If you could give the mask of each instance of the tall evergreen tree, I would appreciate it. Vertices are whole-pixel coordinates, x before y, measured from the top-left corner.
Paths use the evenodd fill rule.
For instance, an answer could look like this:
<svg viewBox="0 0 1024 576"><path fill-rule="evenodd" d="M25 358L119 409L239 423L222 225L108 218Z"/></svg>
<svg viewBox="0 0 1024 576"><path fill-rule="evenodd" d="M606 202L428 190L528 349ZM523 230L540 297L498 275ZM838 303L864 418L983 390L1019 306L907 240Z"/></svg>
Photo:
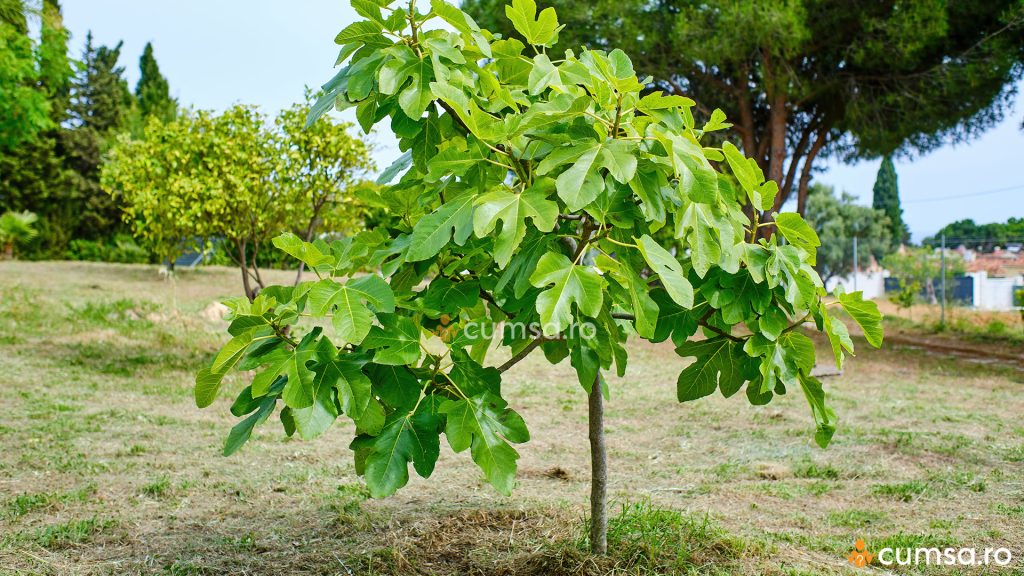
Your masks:
<svg viewBox="0 0 1024 576"><path fill-rule="evenodd" d="M26 7L23 0L0 0L0 23L12 27L13 31L19 34L26 34L28 30L28 22L26 14Z"/></svg>
<svg viewBox="0 0 1024 576"><path fill-rule="evenodd" d="M152 43L147 43L139 62L140 70L140 78L136 86L135 93L142 119L152 115L165 122L173 120L177 113L177 102L170 95L168 81L162 74L155 58Z"/></svg>
<svg viewBox="0 0 1024 576"><path fill-rule="evenodd" d="M95 47L91 32L89 32L77 75L72 85L72 97L70 110L72 123L75 127L90 128L103 135L123 128L133 100L125 75L124 67L118 65L123 42L119 42L113 48L101 45Z"/></svg>
<svg viewBox="0 0 1024 576"><path fill-rule="evenodd" d="M885 156L878 171L873 188L873 198L872 205L874 209L883 211L889 219L891 235L894 247L909 241L909 230L903 220L903 212L900 202L897 176L891 156Z"/></svg>
<svg viewBox="0 0 1024 576"><path fill-rule="evenodd" d="M44 0L41 19L39 54L40 82L51 100L51 117L58 125L66 118L70 95L70 85L73 74L71 62L68 56L68 48L69 34L63 24L62 10L58 0Z"/></svg>
<svg viewBox="0 0 1024 576"><path fill-rule="evenodd" d="M65 132L64 145L67 156L67 164L74 172L74 190L71 204L76 212L76 220L70 232L72 237L93 239L106 237L122 227L119 207L100 186L99 177L102 155L112 138L126 128L134 101L124 74L124 68L118 65L123 42L112 47L94 45L91 31L87 36L85 49L72 85L69 118L70 129Z"/></svg>

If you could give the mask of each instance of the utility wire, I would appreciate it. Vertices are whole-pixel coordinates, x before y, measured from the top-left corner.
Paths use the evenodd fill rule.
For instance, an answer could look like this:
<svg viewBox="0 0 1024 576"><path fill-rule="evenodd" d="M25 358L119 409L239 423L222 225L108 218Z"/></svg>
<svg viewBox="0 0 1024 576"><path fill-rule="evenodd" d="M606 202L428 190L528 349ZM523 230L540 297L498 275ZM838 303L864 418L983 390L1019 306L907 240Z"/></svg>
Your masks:
<svg viewBox="0 0 1024 576"><path fill-rule="evenodd" d="M955 195L940 197L920 199L906 200L902 201L902 204L934 202L964 198L980 196L998 193L1020 189L1024 189L1024 184L1023 184L1013 186L999 189Z"/></svg>

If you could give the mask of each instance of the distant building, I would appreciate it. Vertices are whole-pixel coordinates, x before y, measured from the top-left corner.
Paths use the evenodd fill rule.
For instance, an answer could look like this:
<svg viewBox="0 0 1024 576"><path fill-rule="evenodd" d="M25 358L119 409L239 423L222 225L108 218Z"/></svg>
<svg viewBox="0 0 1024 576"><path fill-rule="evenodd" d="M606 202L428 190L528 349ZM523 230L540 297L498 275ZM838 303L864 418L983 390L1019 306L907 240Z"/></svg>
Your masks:
<svg viewBox="0 0 1024 576"><path fill-rule="evenodd" d="M969 250L964 254L967 273L986 272L989 277L1012 277L1024 275L1024 254L1019 244L1003 249L997 246L992 253L979 253Z"/></svg>

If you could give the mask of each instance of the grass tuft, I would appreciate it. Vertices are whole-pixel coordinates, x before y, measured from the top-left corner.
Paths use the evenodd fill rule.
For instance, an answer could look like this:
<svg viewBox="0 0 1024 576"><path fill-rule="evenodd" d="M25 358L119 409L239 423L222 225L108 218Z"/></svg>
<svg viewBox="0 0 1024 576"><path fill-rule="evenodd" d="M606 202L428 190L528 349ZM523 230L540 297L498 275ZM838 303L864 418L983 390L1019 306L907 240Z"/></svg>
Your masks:
<svg viewBox="0 0 1024 576"><path fill-rule="evenodd" d="M886 521L888 517L886 513L876 510L854 509L833 512L828 515L828 521L831 526L838 527L859 529L878 524Z"/></svg>
<svg viewBox="0 0 1024 576"><path fill-rule="evenodd" d="M30 539L43 548L52 549L58 549L88 542L95 536L107 530L116 524L115 520L93 517L86 519L69 521L62 523L49 525L36 531Z"/></svg>
<svg viewBox="0 0 1024 576"><path fill-rule="evenodd" d="M808 478L828 480L835 480L840 478L841 474L839 470L830 464L818 464L808 457L795 462L792 466L792 471L795 477L800 478Z"/></svg>
<svg viewBox="0 0 1024 576"><path fill-rule="evenodd" d="M617 514L608 519L608 548L617 572L641 575L672 573L705 573L704 567L715 566L717 570L725 570L739 560L747 547L744 541L730 535L706 516L692 516L679 511L654 507L648 499L635 502L622 503ZM584 536L579 539L578 548L588 550L588 540Z"/></svg>
<svg viewBox="0 0 1024 576"><path fill-rule="evenodd" d="M928 485L924 482L915 480L910 482L883 484L875 484L872 488L872 493L878 496L883 496L893 498L900 501L909 502L925 494L928 490Z"/></svg>
<svg viewBox="0 0 1024 576"><path fill-rule="evenodd" d="M158 477L154 480L146 484L142 488L142 493L147 496L155 498L161 498L166 496L170 493L171 485L170 479L165 475L163 475Z"/></svg>
<svg viewBox="0 0 1024 576"><path fill-rule="evenodd" d="M61 493L46 492L21 494L10 499L3 506L3 515L9 519L13 520L32 512L40 510L48 510L65 504L85 502L95 491L95 485L89 484L85 486L72 491Z"/></svg>

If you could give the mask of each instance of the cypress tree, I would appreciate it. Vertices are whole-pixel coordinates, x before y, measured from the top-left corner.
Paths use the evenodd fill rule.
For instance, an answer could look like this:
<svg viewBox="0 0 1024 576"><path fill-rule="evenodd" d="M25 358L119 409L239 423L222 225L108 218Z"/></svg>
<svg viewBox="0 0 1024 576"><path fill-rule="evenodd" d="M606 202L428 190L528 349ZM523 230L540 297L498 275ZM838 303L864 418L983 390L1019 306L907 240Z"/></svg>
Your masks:
<svg viewBox="0 0 1024 576"><path fill-rule="evenodd" d="M890 156L885 156L877 174L873 189L873 208L883 211L889 218L894 248L909 241L909 231L903 220L903 211L900 204L897 176L894 165Z"/></svg>
<svg viewBox="0 0 1024 576"><path fill-rule="evenodd" d="M139 62L140 70L140 78L136 86L135 93L141 114L143 118L153 115L165 122L171 121L176 117L177 107L177 102L170 97L168 80L161 73L154 55L154 51L151 43L147 43Z"/></svg>

